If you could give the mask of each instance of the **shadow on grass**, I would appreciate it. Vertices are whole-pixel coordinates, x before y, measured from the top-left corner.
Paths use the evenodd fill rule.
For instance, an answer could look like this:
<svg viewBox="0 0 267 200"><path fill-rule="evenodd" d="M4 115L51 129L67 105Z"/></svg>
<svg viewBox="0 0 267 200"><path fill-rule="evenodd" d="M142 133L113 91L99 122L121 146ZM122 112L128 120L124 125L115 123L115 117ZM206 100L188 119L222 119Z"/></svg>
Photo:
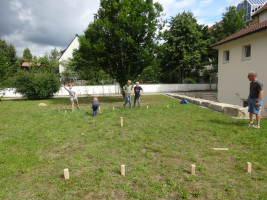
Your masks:
<svg viewBox="0 0 267 200"><path fill-rule="evenodd" d="M243 127L245 123L243 122L245 121L228 121L215 119L211 119L209 122L221 125L234 126L236 127L237 126ZM204 120L203 121L204 123Z"/></svg>

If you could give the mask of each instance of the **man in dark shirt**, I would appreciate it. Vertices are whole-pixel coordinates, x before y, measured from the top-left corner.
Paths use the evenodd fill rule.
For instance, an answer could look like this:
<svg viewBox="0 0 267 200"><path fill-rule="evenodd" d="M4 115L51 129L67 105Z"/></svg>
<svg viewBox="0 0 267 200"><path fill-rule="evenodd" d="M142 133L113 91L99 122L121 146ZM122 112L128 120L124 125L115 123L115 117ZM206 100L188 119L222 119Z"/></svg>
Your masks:
<svg viewBox="0 0 267 200"><path fill-rule="evenodd" d="M134 95L135 93L134 100L134 106L132 107L135 107L136 103L136 99L138 101L138 105L139 109L141 106L140 101L141 91L143 95L143 89L139 86L139 82L136 82L136 86L134 88Z"/></svg>
<svg viewBox="0 0 267 200"><path fill-rule="evenodd" d="M248 97L247 100L249 108L248 110L250 119L250 122L245 126L250 126L256 128L260 128L260 108L262 104L263 88L263 87L262 83L257 80L257 76L256 72L251 71L248 75L248 78L250 82L250 92ZM253 114L257 115L256 116L257 125L253 125Z"/></svg>

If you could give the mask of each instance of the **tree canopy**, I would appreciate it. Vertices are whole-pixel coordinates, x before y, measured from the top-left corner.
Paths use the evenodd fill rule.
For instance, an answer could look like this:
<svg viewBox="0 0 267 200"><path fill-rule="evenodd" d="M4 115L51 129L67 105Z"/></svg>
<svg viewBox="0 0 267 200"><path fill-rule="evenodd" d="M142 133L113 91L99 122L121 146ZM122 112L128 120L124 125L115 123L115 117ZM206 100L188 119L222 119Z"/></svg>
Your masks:
<svg viewBox="0 0 267 200"><path fill-rule="evenodd" d="M0 87L10 86L9 83L9 79L18 69L18 67L16 51L15 47L11 44L7 44L5 40L0 37Z"/></svg>
<svg viewBox="0 0 267 200"><path fill-rule="evenodd" d="M22 58L24 62L31 62L33 58L33 57L29 48L28 47L24 49L23 54L23 58Z"/></svg>
<svg viewBox="0 0 267 200"><path fill-rule="evenodd" d="M159 23L158 17L160 17L162 11L162 7L159 3L155 3L151 0L101 0L99 10L95 15L94 22L89 25L85 32L84 36L80 36L80 46L79 50L80 58L86 64L85 66L90 67L90 66L102 69L118 82L121 87L126 83L128 79L135 79L151 62L154 56L153 51L154 41Z"/></svg>
<svg viewBox="0 0 267 200"><path fill-rule="evenodd" d="M185 77L190 77L190 74L202 67L202 61L207 53L207 47L208 43L206 38L203 36L203 31L208 29L198 24L196 18L194 17L192 12L182 12L184 13L179 13L176 17L172 17L170 24L170 28L165 33L165 37L166 41L163 45L164 50L162 62L162 67L165 72L166 78L170 82L180 82L182 83Z"/></svg>

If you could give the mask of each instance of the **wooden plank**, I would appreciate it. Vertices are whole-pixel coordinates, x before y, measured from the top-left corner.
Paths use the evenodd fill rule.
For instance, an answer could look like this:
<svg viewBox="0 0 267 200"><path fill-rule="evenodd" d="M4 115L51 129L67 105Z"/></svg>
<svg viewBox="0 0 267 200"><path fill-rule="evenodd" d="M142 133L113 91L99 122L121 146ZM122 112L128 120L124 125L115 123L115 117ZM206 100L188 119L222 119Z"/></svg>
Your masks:
<svg viewBox="0 0 267 200"><path fill-rule="evenodd" d="M213 148L213 150L226 151L230 150L227 148Z"/></svg>

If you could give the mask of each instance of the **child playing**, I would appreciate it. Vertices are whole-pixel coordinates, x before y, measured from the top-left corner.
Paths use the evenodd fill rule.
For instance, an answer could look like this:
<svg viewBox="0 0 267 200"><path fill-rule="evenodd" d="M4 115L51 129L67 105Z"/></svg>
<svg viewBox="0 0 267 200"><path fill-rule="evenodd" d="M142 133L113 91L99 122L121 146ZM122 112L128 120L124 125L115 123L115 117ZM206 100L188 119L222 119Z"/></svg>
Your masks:
<svg viewBox="0 0 267 200"><path fill-rule="evenodd" d="M141 93L142 95L144 91L143 91L142 87L139 86L139 82L136 82L136 86L134 88L134 96L135 94L134 99L134 106L132 107L135 107L136 103L136 99L138 102L138 106L140 109L141 105L140 103L140 99Z"/></svg>
<svg viewBox="0 0 267 200"><path fill-rule="evenodd" d="M94 97L92 102L93 116L93 117L97 115L97 109L99 109L99 113L101 114L100 104L97 97Z"/></svg>
<svg viewBox="0 0 267 200"><path fill-rule="evenodd" d="M74 100L76 101L77 109L80 109L78 102L77 94L76 93L72 88L73 85L70 83L68 84L69 88L68 90L62 83L61 86L63 87L68 91L70 96L70 100L72 104L72 112L74 112Z"/></svg>

